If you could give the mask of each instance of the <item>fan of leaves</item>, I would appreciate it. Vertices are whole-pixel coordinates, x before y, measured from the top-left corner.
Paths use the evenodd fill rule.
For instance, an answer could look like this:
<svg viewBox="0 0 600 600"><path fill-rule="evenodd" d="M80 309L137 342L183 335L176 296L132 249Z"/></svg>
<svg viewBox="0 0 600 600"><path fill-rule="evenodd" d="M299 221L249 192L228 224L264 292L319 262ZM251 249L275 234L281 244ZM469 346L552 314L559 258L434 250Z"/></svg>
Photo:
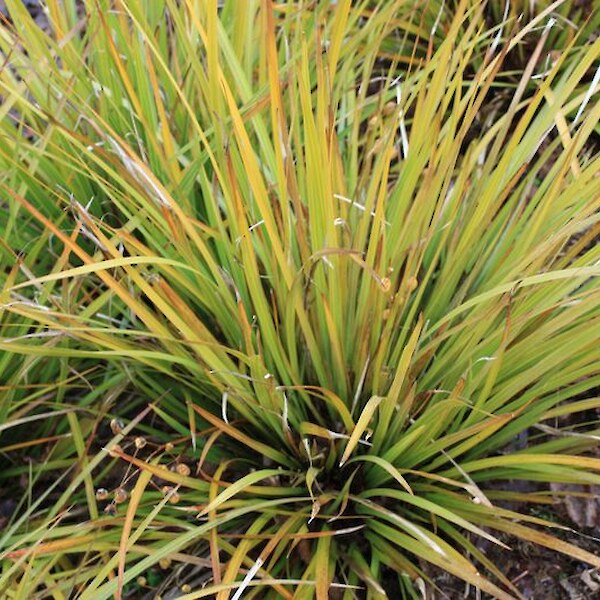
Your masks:
<svg viewBox="0 0 600 600"><path fill-rule="evenodd" d="M461 1L444 20L442 41L431 43L427 9L397 0L334 3L138 0L46 2L53 33L40 32L20 2L6 0L14 25L0 30L4 66L0 74L0 172L3 203L2 362L6 375L2 453L14 458L2 484L30 491L0 534L2 593L23 597L109 598L141 593L172 560L185 597L414 598L432 563L497 598L520 597L517 589L484 554L478 538L505 547L498 534L529 540L600 567L600 558L548 533L557 524L506 508L508 502L548 504L549 494L512 492L514 480L598 484L597 423L561 430L559 417L583 414L598 406L599 258L600 156L593 150L600 112L594 68L600 56L600 42L569 38L553 66L534 79L551 29L545 28L510 95L506 110L474 135L473 126L494 92L506 55L547 22L550 7L515 31L485 28L483 5ZM521 444L514 441L542 422L553 424ZM18 462L27 447L29 466Z"/></svg>

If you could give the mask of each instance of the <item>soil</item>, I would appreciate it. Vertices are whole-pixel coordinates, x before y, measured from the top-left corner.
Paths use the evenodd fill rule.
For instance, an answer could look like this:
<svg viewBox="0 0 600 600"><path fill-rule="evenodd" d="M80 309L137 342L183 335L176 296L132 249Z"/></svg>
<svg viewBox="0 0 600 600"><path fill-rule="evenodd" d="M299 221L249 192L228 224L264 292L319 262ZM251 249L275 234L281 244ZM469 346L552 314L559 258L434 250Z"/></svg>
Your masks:
<svg viewBox="0 0 600 600"><path fill-rule="evenodd" d="M517 540L505 534L494 532L497 538L511 548L508 550L486 541L476 544L505 576L511 581L526 600L600 600L600 570L575 558L523 540ZM544 484L516 481L502 483L502 488L527 493L546 491L555 494L554 503L533 509L531 505L511 503L502 506L508 509L541 518L566 528L546 531L559 539L596 555L600 555L600 487L596 486L553 484ZM431 590L425 600L488 600L492 597L472 587L445 572L425 568L438 590Z"/></svg>
<svg viewBox="0 0 600 600"><path fill-rule="evenodd" d="M600 599L600 571L569 556L557 553L532 543L520 541L516 543L510 537L499 535L500 540L510 546L512 550L490 548L486 554L504 574L509 578L525 599L530 600L589 600ZM431 576L438 590L430 590L426 600L487 600L492 598L462 581L445 573L440 572ZM566 535L561 536L564 540L596 554L600 552L600 539L592 537L599 531L589 530L578 532L570 532Z"/></svg>

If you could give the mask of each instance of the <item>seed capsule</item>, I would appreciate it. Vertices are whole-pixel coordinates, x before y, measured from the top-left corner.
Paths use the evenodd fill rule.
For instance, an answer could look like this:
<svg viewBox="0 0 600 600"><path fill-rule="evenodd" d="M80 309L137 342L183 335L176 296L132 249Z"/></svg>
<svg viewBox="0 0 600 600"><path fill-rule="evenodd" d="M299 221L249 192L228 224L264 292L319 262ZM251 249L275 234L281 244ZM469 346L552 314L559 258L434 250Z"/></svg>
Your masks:
<svg viewBox="0 0 600 600"><path fill-rule="evenodd" d="M120 445L116 444L109 451L109 456L113 457L114 458L118 457L120 453L123 453L123 449Z"/></svg>
<svg viewBox="0 0 600 600"><path fill-rule="evenodd" d="M134 443L137 449L141 449L145 447L147 443L146 439L140 436L139 436L135 438Z"/></svg>
<svg viewBox="0 0 600 600"><path fill-rule="evenodd" d="M167 498L169 503L173 504L177 504L180 500L180 496L178 492L172 487L168 486L164 486L161 491Z"/></svg>
<svg viewBox="0 0 600 600"><path fill-rule="evenodd" d="M166 452L170 452L174 449L174 445L170 442L169 442L165 444L165 450Z"/></svg>
<svg viewBox="0 0 600 600"><path fill-rule="evenodd" d="M418 281L416 277L412 276L407 279L406 284L407 289L411 292L415 290L416 289L418 285Z"/></svg>
<svg viewBox="0 0 600 600"><path fill-rule="evenodd" d="M96 491L96 498L98 501L102 501L107 499L109 495L109 494L108 490L104 488L98 488Z"/></svg>
<svg viewBox="0 0 600 600"><path fill-rule="evenodd" d="M171 564L171 559L167 558L164 558L159 561L159 565L161 569L165 570L169 568Z"/></svg>
<svg viewBox="0 0 600 600"><path fill-rule="evenodd" d="M121 433L123 431L124 427L124 422L119 419L112 419L110 423L110 427L112 432L116 435Z"/></svg>
<svg viewBox="0 0 600 600"><path fill-rule="evenodd" d="M128 496L128 492L123 488L119 488L115 491L114 495L114 499L115 503L119 504L124 502L127 500Z"/></svg>
<svg viewBox="0 0 600 600"><path fill-rule="evenodd" d="M189 466L183 463L179 463L176 467L176 472L179 474L183 476L189 476L191 472Z"/></svg>
<svg viewBox="0 0 600 600"><path fill-rule="evenodd" d="M371 128L375 128L380 122L380 116L376 114L369 118L368 123L368 127Z"/></svg>
<svg viewBox="0 0 600 600"><path fill-rule="evenodd" d="M383 111L384 116L388 116L398 111L398 104L392 101L390 101L383 107Z"/></svg>
<svg viewBox="0 0 600 600"><path fill-rule="evenodd" d="M183 584L181 587L181 591L184 593L189 593L193 590L192 589L191 585L187 584Z"/></svg>

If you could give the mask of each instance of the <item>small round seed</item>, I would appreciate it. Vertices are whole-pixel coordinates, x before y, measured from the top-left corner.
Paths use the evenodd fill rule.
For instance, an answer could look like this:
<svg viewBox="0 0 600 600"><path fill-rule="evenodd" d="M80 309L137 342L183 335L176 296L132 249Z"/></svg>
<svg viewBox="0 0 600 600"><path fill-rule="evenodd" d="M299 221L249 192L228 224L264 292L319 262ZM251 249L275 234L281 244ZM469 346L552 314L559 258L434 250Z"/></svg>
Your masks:
<svg viewBox="0 0 600 600"><path fill-rule="evenodd" d="M140 436L139 436L135 438L134 443L137 449L141 449L145 447L147 443L146 439Z"/></svg>
<svg viewBox="0 0 600 600"><path fill-rule="evenodd" d="M171 565L171 559L167 558L164 558L160 560L159 563L160 568L164 570L168 569Z"/></svg>
<svg viewBox="0 0 600 600"><path fill-rule="evenodd" d="M167 442L165 445L165 450L166 452L170 452L174 449L174 445L170 442Z"/></svg>

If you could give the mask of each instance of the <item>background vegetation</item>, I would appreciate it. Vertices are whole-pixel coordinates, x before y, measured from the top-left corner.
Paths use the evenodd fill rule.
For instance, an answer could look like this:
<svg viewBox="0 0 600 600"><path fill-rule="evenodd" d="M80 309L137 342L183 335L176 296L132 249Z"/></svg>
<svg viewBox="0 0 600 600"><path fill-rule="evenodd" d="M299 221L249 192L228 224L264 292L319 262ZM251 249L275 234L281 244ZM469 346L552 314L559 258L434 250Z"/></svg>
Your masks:
<svg viewBox="0 0 600 600"><path fill-rule="evenodd" d="M562 494L548 485L600 485L598 442L600 220L598 15L583 2L517 3L371 1L303 2L188 0L46 0L47 28L40 28L20 0L5 0L10 17L0 29L1 352L0 357L0 594L7 598L215 597L219 598L421 598L436 588L435 566L495 598L522 598L520 590L489 557L521 538L600 568L598 555L565 540L551 506Z"/></svg>

